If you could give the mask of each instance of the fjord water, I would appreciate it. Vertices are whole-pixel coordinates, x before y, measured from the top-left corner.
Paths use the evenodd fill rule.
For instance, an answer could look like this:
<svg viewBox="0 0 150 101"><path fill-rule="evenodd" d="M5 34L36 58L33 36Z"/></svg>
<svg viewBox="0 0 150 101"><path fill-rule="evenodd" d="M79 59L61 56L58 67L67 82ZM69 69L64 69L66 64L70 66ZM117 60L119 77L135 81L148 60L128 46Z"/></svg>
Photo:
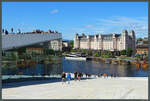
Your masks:
<svg viewBox="0 0 150 101"><path fill-rule="evenodd" d="M109 75L114 74L114 73L121 77L147 77L148 75L147 69L146 71L145 71L141 69L137 70L136 69L135 65L125 65L111 64L107 64L103 62L89 61L79 61L69 60L65 60L63 57L62 61L62 65L64 73L65 72L80 72L94 74L100 74L107 73Z"/></svg>
<svg viewBox="0 0 150 101"><path fill-rule="evenodd" d="M60 74L63 72L72 72L70 73L79 72L93 74L100 74L107 73L109 75L114 74L114 73L118 75L116 76L123 77L147 77L148 75L148 70L141 70L143 69L136 70L136 69L135 65L127 65L111 64L107 64L103 62L99 61L100 62L92 61L83 61L69 60L65 60L63 56L63 58L59 60L62 62L56 63L40 64L36 64L36 66L34 67L18 68L14 66L15 67L11 67L7 68L8 67L2 68L2 73L3 77L7 78L10 77L9 75L11 75L12 78L14 74L15 75L18 75L18 73L23 73L20 75L41 76L46 76L44 75L53 76L58 75L60 78Z"/></svg>

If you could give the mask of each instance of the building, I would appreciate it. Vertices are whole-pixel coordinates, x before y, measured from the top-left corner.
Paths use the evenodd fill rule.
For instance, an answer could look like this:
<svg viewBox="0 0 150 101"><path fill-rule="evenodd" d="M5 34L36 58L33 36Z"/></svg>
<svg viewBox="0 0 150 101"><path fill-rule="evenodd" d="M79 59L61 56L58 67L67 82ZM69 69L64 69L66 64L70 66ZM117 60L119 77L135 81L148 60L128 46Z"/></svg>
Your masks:
<svg viewBox="0 0 150 101"><path fill-rule="evenodd" d="M56 51L62 51L62 39L57 39L59 40L53 40L49 42L48 48L53 50Z"/></svg>
<svg viewBox="0 0 150 101"><path fill-rule="evenodd" d="M103 50L118 51L125 50L129 48L131 48L133 51L133 56L136 52L136 38L135 33L132 29L128 34L127 30L123 30L122 33L123 34L104 34L92 35L88 35L82 34L81 36L77 34L75 35L74 42L74 49L84 49L99 50Z"/></svg>
<svg viewBox="0 0 150 101"><path fill-rule="evenodd" d="M70 47L70 42L65 40L66 41L62 41L63 48L64 47Z"/></svg>
<svg viewBox="0 0 150 101"><path fill-rule="evenodd" d="M143 44L148 44L148 37L144 37L143 42Z"/></svg>
<svg viewBox="0 0 150 101"><path fill-rule="evenodd" d="M63 40L62 43L62 50L65 51L70 51L71 50L70 41L68 40Z"/></svg>
<svg viewBox="0 0 150 101"><path fill-rule="evenodd" d="M34 53L39 54L43 54L43 48L39 48L31 47L27 47L26 49L26 53L30 54Z"/></svg>
<svg viewBox="0 0 150 101"><path fill-rule="evenodd" d="M136 48L136 54L139 55L148 55L148 44L144 44L142 45L137 45Z"/></svg>
<svg viewBox="0 0 150 101"><path fill-rule="evenodd" d="M9 33L8 35L4 34L2 36L3 45L2 50L3 48L3 53L5 53L7 52L9 54L7 51L14 50L16 50L20 52L18 53L22 53L25 52L29 54L35 53L38 54L43 54L47 49L51 49L55 51L62 51L62 34L57 32L58 31L50 31L54 33L48 33L48 31L46 35L46 31L44 34L40 32L43 32L39 30L36 30L32 32L28 32L21 34L16 34L18 33L12 34L14 33ZM23 49L25 51L20 51L21 50ZM4 55L6 54L2 54ZM34 32L36 33L33 33Z"/></svg>
<svg viewBox="0 0 150 101"><path fill-rule="evenodd" d="M138 38L136 42L137 47L139 45L148 44L148 37L144 37L144 39L140 38L142 40L138 40Z"/></svg>
<svg viewBox="0 0 150 101"><path fill-rule="evenodd" d="M52 40L48 42L41 43L26 47L26 53L31 54L31 53L42 54L44 53L44 49L51 49L55 51L62 51L62 44L61 46L62 42L62 39L58 39L56 40Z"/></svg>

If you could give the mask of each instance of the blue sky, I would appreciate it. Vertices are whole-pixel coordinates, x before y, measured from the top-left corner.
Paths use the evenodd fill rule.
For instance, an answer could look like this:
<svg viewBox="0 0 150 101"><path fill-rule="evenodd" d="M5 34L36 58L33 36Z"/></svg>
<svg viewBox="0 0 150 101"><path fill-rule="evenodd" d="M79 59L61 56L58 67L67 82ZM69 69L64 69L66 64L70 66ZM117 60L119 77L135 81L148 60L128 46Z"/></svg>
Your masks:
<svg viewBox="0 0 150 101"><path fill-rule="evenodd" d="M146 2L3 2L2 5L2 28L7 29L10 31L10 28L14 27L14 31L17 31L19 27L20 28L22 32L30 32L35 29L40 29L46 31L49 29L53 30L57 30L57 31L62 33L63 39L68 39L70 40L74 38L74 33L79 33L79 34L83 33L91 35L100 33L104 34L113 33L121 33L123 29L127 29L128 31L132 29L134 29L136 34L136 37L147 37L148 35L148 3Z"/></svg>

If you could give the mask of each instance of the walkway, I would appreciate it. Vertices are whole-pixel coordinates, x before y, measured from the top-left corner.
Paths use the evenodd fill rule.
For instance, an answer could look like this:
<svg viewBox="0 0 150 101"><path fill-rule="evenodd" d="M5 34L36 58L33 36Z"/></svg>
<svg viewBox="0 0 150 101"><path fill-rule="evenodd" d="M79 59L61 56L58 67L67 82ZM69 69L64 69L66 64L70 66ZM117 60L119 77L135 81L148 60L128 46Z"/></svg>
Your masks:
<svg viewBox="0 0 150 101"><path fill-rule="evenodd" d="M72 80L70 85L68 84L64 84L63 86L61 82L45 83L43 83L34 85L18 86L20 87L6 88L2 89L2 98L5 99L148 99L148 78L146 77L142 78L132 77L128 78L126 77L112 78L108 77L110 78L103 78L87 79L79 81L76 81L76 82ZM30 82L34 82L32 83L38 82L36 81L27 81ZM37 81L39 82L44 82L46 81Z"/></svg>

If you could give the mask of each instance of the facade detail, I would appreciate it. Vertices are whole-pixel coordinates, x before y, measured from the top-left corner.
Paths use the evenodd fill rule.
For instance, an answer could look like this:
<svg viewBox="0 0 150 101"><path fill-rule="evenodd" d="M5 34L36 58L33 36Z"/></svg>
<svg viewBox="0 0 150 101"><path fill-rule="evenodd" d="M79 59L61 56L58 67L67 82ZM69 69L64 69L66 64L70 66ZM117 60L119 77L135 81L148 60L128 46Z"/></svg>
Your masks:
<svg viewBox="0 0 150 101"><path fill-rule="evenodd" d="M49 49L53 49L55 51L62 51L62 39L58 39L56 40L51 40L49 43L48 47Z"/></svg>
<svg viewBox="0 0 150 101"><path fill-rule="evenodd" d="M135 33L132 29L128 34L127 30L123 30L122 33L123 34L115 34L117 33L111 34L106 34L90 35L86 35L84 34L80 35L76 34L74 40L74 49L84 49L99 50L103 50L118 51L125 50L129 48L131 48L132 49L134 54L136 53L136 40Z"/></svg>

